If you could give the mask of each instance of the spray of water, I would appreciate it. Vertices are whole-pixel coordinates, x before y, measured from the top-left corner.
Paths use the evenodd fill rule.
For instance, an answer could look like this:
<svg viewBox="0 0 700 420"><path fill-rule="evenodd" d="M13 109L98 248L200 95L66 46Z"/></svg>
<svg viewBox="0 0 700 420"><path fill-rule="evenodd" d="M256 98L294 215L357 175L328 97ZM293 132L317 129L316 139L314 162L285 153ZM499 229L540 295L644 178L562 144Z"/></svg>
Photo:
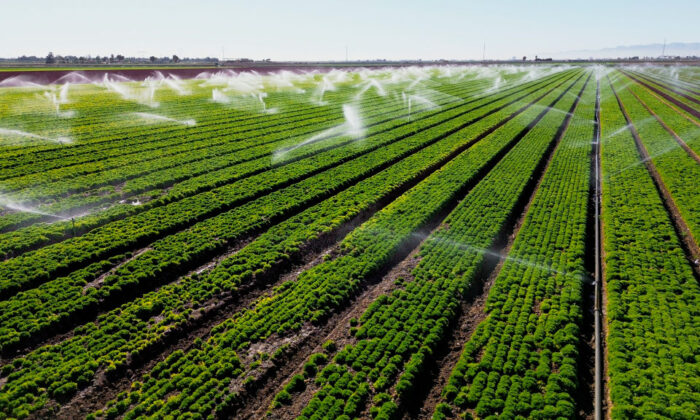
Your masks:
<svg viewBox="0 0 700 420"><path fill-rule="evenodd" d="M124 100L134 101L156 109L160 104L154 100L156 90L158 82L153 79L147 79L142 83L140 88L133 86L126 85L124 82L129 82L132 80L119 75L111 75L105 74L102 84L107 90L119 94Z"/></svg>
<svg viewBox="0 0 700 420"><path fill-rule="evenodd" d="M336 86L326 74L321 80L319 84L313 97L312 102L318 105L325 105L328 103L324 101L324 96L327 91L336 91Z"/></svg>
<svg viewBox="0 0 700 420"><path fill-rule="evenodd" d="M604 143L610 140L621 133L633 129L631 128L636 128L637 130L655 120L654 116L650 116L643 119L634 122L634 124L629 124L625 125L614 131L610 133L606 133L601 139L601 142Z"/></svg>
<svg viewBox="0 0 700 420"><path fill-rule="evenodd" d="M18 130L12 129L0 128L0 135L11 137L17 137L23 139L33 139L47 141L55 143L64 144L68 144L73 143L71 139L67 137L52 138L36 134Z"/></svg>
<svg viewBox="0 0 700 420"><path fill-rule="evenodd" d="M408 94L404 91L401 92L403 105L407 108L408 119L410 120L412 115L413 105L416 104L420 107L421 111L425 111L438 108L439 106L435 103L424 96L416 94Z"/></svg>
<svg viewBox="0 0 700 420"><path fill-rule="evenodd" d="M16 87L37 88L42 88L43 86L37 83L31 81L29 77L22 75L18 75L20 76L15 76L4 79L5 80L0 81L0 87Z"/></svg>
<svg viewBox="0 0 700 420"><path fill-rule="evenodd" d="M51 213L46 212L30 206L25 205L6 196L0 195L0 207L1 207L17 212L30 213L52 218L59 220L69 220L70 218Z"/></svg>
<svg viewBox="0 0 700 420"><path fill-rule="evenodd" d="M659 156L661 156L667 153L678 150L680 148L676 143L652 155L650 155L646 158L642 159L634 163L621 168L613 172L606 175L605 178L607 180L624 172L631 169L643 164Z"/></svg>
<svg viewBox="0 0 700 420"><path fill-rule="evenodd" d="M218 88L214 88L212 91L212 101L217 103L224 104L229 104L232 100L220 90Z"/></svg>
<svg viewBox="0 0 700 420"><path fill-rule="evenodd" d="M161 86L164 85L169 88L175 92L179 95L186 95L191 94L189 90L185 88L184 84L181 79L174 75L170 73L166 78L160 71L156 71L151 79L154 83L153 84L157 86ZM145 79L149 81L149 78Z"/></svg>
<svg viewBox="0 0 700 420"><path fill-rule="evenodd" d="M61 105L67 104L69 103L68 94L70 84L71 83L67 82L61 86L57 94L55 87L51 90L44 92L43 97L48 100L51 105L57 116L64 118L69 118L75 116L75 111L70 110L66 111L61 110Z"/></svg>
<svg viewBox="0 0 700 420"><path fill-rule="evenodd" d="M345 104L343 107L343 114L345 119L344 123L326 130L311 137L293 146L279 149L273 153L272 161L276 162L281 160L289 153L300 148L312 143L332 137L341 136L347 136L352 138L358 140L363 138L366 130L363 124L359 111L355 105Z"/></svg>
<svg viewBox="0 0 700 420"><path fill-rule="evenodd" d="M63 84L67 83L76 84L86 84L93 83L93 80L92 80L83 74L79 72L74 71L69 73L58 78L54 83L57 84Z"/></svg>
<svg viewBox="0 0 700 420"><path fill-rule="evenodd" d="M427 240L444 243L451 247L455 247L462 250L469 251L482 255L486 255L500 259L508 262L533 268L541 271L550 272L563 275L571 275L571 274L563 271L557 270L549 266L520 258L504 255L485 248L477 247L469 244L457 242L438 236L430 236Z"/></svg>
<svg viewBox="0 0 700 420"><path fill-rule="evenodd" d="M136 112L132 115L134 115L148 122L153 123L162 123L166 122L175 123L187 126L195 126L197 122L193 119L181 120L150 113Z"/></svg>
<svg viewBox="0 0 700 420"><path fill-rule="evenodd" d="M355 100L360 100L363 95L370 89L373 88L379 96L386 96L386 91L383 86L381 82L375 79L369 79L364 83L360 85L361 89L355 96Z"/></svg>
<svg viewBox="0 0 700 420"><path fill-rule="evenodd" d="M256 94L250 94L255 98L256 98L261 105L262 109L261 112L269 114L273 114L278 112L278 108L268 108L265 102L265 98L269 95L265 92L259 92Z"/></svg>

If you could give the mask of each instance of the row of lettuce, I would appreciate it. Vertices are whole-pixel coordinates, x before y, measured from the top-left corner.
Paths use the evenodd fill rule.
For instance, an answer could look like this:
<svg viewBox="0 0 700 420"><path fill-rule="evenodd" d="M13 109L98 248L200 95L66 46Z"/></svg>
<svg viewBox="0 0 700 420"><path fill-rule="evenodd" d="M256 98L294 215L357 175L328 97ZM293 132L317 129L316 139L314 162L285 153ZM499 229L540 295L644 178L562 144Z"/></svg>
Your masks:
<svg viewBox="0 0 700 420"><path fill-rule="evenodd" d="M700 179L700 162L694 160L688 152L682 148L669 130L673 131L692 148L700 150L700 133L697 126L666 107L662 107L659 101L637 84L624 86L630 79L621 77L613 84L623 107L635 127L642 145L646 150L665 187L669 192L683 219L690 230L689 234L696 243L700 242L700 196L695 185L687 180ZM667 124L668 130L661 123Z"/></svg>
<svg viewBox="0 0 700 420"><path fill-rule="evenodd" d="M637 149L619 106L631 115L632 125L643 126L639 137L694 235L699 196L687 179L697 179L698 164L679 143L697 147L692 121L667 106L638 85L627 85L624 77L616 75L620 104L605 80L602 85L602 143L607 296L611 416L615 418L695 418L700 401L700 389L697 384L698 324L698 287L667 212ZM530 207L526 218L488 297L485 319L469 338L432 418L572 418L578 416L577 398L582 389L580 347L584 282L591 281L586 268L591 157L596 98L595 83L582 93L580 104ZM355 342L335 354L313 355L300 372L284 385L273 401L272 410L291 404L300 392L313 396L298 418L352 418L369 413L374 418L395 418L411 400L432 355L444 341L467 283L460 275L474 276L475 267L465 263L480 259L488 244L473 239L491 233L487 227L501 219L488 214L488 222L473 214L466 220L454 220L459 207L423 247L414 280L402 289L377 299L350 330ZM498 167L465 199L460 208L496 173ZM487 198L477 206L482 213L490 212ZM475 230L459 236L459 229ZM508 199L494 202L507 207ZM498 179L508 179L512 169Z"/></svg>

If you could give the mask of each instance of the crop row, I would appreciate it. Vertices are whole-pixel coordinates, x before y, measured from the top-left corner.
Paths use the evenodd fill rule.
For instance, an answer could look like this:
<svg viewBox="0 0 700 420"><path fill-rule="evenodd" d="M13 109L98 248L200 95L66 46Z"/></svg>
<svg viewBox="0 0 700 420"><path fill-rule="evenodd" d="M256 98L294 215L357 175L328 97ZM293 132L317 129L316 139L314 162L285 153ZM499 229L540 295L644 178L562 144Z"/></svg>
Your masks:
<svg viewBox="0 0 700 420"><path fill-rule="evenodd" d="M233 293L240 284L252 281L272 268L296 258L303 246L370 210L377 204L408 187L444 163L487 128L475 125L434 144L377 174L271 228L250 244L208 273L185 278L180 282L163 287L98 318L98 324L91 323L77 329L75 337L60 344L41 348L16 361L3 373L9 376L0 398L4 398L3 412L8 413L35 410L44 405L49 397L57 398L53 388L49 390L36 388L31 394L21 391L37 383L44 388L48 384L55 384L55 389L62 387L85 386L86 382L76 380L81 377L92 378L97 368L115 371L127 363L127 357L150 357L151 347L162 341L169 331L176 331L192 322L213 297L217 302L227 293ZM97 367L90 367L88 361L96 361ZM115 333L124 339L115 341Z"/></svg>
<svg viewBox="0 0 700 420"><path fill-rule="evenodd" d="M674 68L671 74L658 68L648 68L643 70L636 69L636 72L639 72L647 76L651 76L658 80L667 82L684 88L694 92L700 96L700 87L696 79L698 75L694 68Z"/></svg>
<svg viewBox="0 0 700 420"><path fill-rule="evenodd" d="M180 413L207 416L212 410L213 404L201 404L186 396L203 392L214 392L213 399L225 401L217 409L225 412L236 402L236 395L229 390L229 382L241 373L234 370L222 375L209 368L234 359L236 351L245 351L252 342L264 341L274 334L284 336L291 334L309 324L322 323L335 312L347 306L366 282L398 258L416 242L414 232L427 225L443 214L498 161L517 144L524 130L541 111L531 107L524 113L505 124L502 128L486 137L385 208L347 236L340 245L339 256L324 262L300 274L296 280L284 283L275 289L274 293L258 301L251 309L243 311L214 328L211 337L198 348L190 350L181 358L175 357L157 365L149 375L136 385L139 390L123 397L122 409L131 408L126 418L141 415L159 415L177 408ZM545 104L562 95L567 87L561 87L547 96ZM164 399L169 393L178 397Z"/></svg>
<svg viewBox="0 0 700 420"><path fill-rule="evenodd" d="M437 407L433 418L441 419L454 412L467 413L479 418L502 416L506 418L572 418L576 416L575 397L578 385L579 348L579 328L582 318L582 283L589 280L585 270L587 209L590 192L589 178L596 93L596 83L588 83L568 128L534 197L524 221L489 293L485 308L487 316L478 326L467 342L442 394L444 403Z"/></svg>
<svg viewBox="0 0 700 420"><path fill-rule="evenodd" d="M299 140L292 137L309 135L326 127L322 123L327 120L329 116L336 118L328 121L337 121L337 113L310 119L303 124L298 120L290 121L295 130L290 134L287 127L282 127L278 124L273 124L274 133L265 130L253 131L254 138L246 137L244 142L232 142L231 136L214 141L208 136L204 136L200 146L195 142L192 134L188 135L186 144L180 145L167 144L168 148L159 147L153 154L157 157L161 158L170 154L172 149L178 152L176 156L172 156L168 159L176 163L200 161L202 158L211 157L246 149L252 146L259 146L272 143L276 141L285 140L278 148L288 143L292 144ZM140 174L152 172L157 169L170 167L173 163L159 162L154 166L150 164L144 166L140 158L128 165L133 166L140 162L139 166L143 172L138 172L123 174L124 169L121 164L123 160L130 157L117 157L113 165L103 160L93 165L97 167L85 171L81 170L82 166L72 166L65 169L72 177L80 173L87 175L96 170L104 171L111 168L118 168L115 173L119 176L110 178L103 175L102 179L112 179L121 180L130 179ZM92 180L83 186L79 180L67 181L67 186L60 188L61 184L50 184L44 186L44 191L31 188L28 195L18 190L16 198L28 199L46 197L59 196L65 194L66 187L71 192L78 192L101 185L105 185L109 182ZM383 112L372 117L377 117L384 114L393 115L385 109L387 105L400 110L395 101L383 98L377 98L363 107L363 113L372 115L375 110ZM478 92L480 84L468 84L462 88L459 96ZM437 97L432 99L443 104L460 99L449 96L448 102L443 98L439 98L440 93L434 93ZM142 155L146 157L150 156L151 152L139 150ZM257 137L265 136L263 144ZM267 150L274 150L274 146L268 146ZM455 93L460 91L455 88L451 88ZM46 180L45 173L40 180ZM229 135L231 130L224 130ZM186 158L178 161L177 157ZM90 177L83 176L82 180ZM188 151L190 155L182 153ZM471 88L465 90L466 86ZM165 156L163 150L167 151Z"/></svg>
<svg viewBox="0 0 700 420"><path fill-rule="evenodd" d="M161 133L176 141L182 127L167 126L155 129L151 126L125 124L123 118L116 114L118 106L111 115L113 120L109 120L100 126L102 130L110 129L98 137L94 137L94 124L73 125L73 132L85 129L88 136L84 142L67 147L48 149L44 148L36 153L28 147L20 150L20 154L32 155L33 159L27 162L53 161L53 167L60 167L67 163L95 161L93 155L109 157L121 153L123 149L131 149L138 143L141 149L155 149L151 144L150 133ZM291 118L297 118L301 116L327 114L332 108L325 104L315 103L310 96L296 93L272 93L268 101L276 108L281 108L283 112L276 114L261 114L259 107L242 113L237 108L232 111L229 106L211 103L208 98L198 98L194 101L187 97L176 97L177 102L186 104L180 112L169 116L186 119L196 117L198 122L198 127L189 131L197 131L210 126L216 126L222 122L231 121L246 122L250 121L254 124L259 121L280 123ZM333 91L328 92L324 97L328 103L342 103L352 100L351 94L358 88L346 84ZM94 95L90 98L100 98L94 103L99 109L110 108L109 104L103 103L104 95ZM131 111L154 112L146 106ZM169 114L171 109L159 109L155 112ZM517 80L517 76L505 76L505 81ZM429 90L433 92L441 90L441 84ZM10 156L5 156L5 164L10 165ZM402 84L392 85L392 89L401 88ZM487 84L486 82L477 80L473 83ZM122 130L117 133L110 133L117 128ZM235 125L230 128L239 129ZM142 136L146 142L140 140ZM205 104L204 108L199 110Z"/></svg>
<svg viewBox="0 0 700 420"><path fill-rule="evenodd" d="M290 146L315 133L339 124L338 113L330 112L302 120L292 119L286 124L273 124L268 127L253 127L244 133L251 133L244 137L231 135L236 132L226 125L219 130L226 136L208 132L197 133L195 128L187 132L186 144L180 145L166 144L167 148L160 147L152 152L141 150L137 160L132 156L121 156L89 164L58 168L55 178L51 171L6 181L6 192L13 192L13 196L18 200L29 200L62 196L68 193L77 193L102 186L124 181L156 171L191 162L199 162L205 159L241 151L245 151L238 161L245 161L273 151L277 148ZM371 116L372 120L364 124L371 126L397 118L395 114L399 113L406 114L405 106L389 98L375 97L360 104L363 114ZM442 106L480 91L479 85L467 84L452 89L457 97L446 101L441 98L429 98L435 101L442 99ZM251 152L257 149L257 155Z"/></svg>
<svg viewBox="0 0 700 420"><path fill-rule="evenodd" d="M700 290L674 231L672 222L648 172L642 162L610 84L601 82L601 133L603 141L601 151L603 183L602 200L603 233L605 254L604 262L607 302L607 343L609 386L609 396L612 403L611 414L614 419L641 417L691 418L697 417L700 404L700 391L697 384L697 355L700 351L700 311Z"/></svg>
<svg viewBox="0 0 700 420"><path fill-rule="evenodd" d="M650 91L670 102L682 110L686 114L696 120L700 119L700 111L694 106L689 104L677 95L661 87L656 86L639 77L624 70L619 70L624 74L631 78L636 82L642 85Z"/></svg>
<svg viewBox="0 0 700 420"><path fill-rule="evenodd" d="M331 120L338 121L339 113L332 107L324 107L304 112L293 112L273 114L259 114L245 119L233 118L225 107L214 108L209 114L218 116L217 120L200 123L183 131L176 131L174 136L167 132L161 133L166 128L158 129L151 126L147 133L151 142L146 147L135 139L133 133L127 132L128 140L117 149L100 150L90 152L91 161L80 164L72 164L71 160L65 157L51 164L61 165L51 171L41 165L33 165L30 169L24 166L13 169L25 179L14 179L12 189L30 186L37 182L81 175L119 167L122 162L132 163L151 160L155 157L170 156L188 150L197 150L223 144L224 138L228 143L245 135L243 139L250 140L248 133L256 134L263 133L267 134L276 133L298 125L308 127L316 124L314 132L323 129L317 122ZM395 99L390 97L375 97L363 97L357 104L372 105L367 108L370 113L375 110L382 110L385 105L396 105ZM485 82L461 82L460 87L471 87L475 92ZM92 125L92 130L99 130L101 127ZM249 119L251 123L244 123ZM341 98L348 100L352 98Z"/></svg>

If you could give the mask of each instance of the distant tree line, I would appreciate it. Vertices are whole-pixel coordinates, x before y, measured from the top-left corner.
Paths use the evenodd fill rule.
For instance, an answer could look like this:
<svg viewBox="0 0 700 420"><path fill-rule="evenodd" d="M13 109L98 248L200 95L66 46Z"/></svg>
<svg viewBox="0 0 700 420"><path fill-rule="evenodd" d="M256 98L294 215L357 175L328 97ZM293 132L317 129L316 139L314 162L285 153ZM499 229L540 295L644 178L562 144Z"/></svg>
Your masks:
<svg viewBox="0 0 700 420"><path fill-rule="evenodd" d="M176 55L160 57L152 56L148 58L136 57L126 57L121 54L106 56L75 56L69 55L63 56L59 55L55 55L50 51L43 62L46 64L108 64L141 63L167 64L185 62L204 62L217 63L220 59L211 57L197 58L181 58ZM23 56L17 59L18 61L35 62L41 60L34 56L29 57Z"/></svg>
<svg viewBox="0 0 700 420"><path fill-rule="evenodd" d="M91 64L97 65L122 64L164 64L185 63L190 62L195 63L218 63L219 59L214 57L194 58L181 58L177 55L158 57L154 56L146 57L127 57L121 54L112 54L108 56L94 56L56 55L51 51L44 57L22 55L16 58L0 58L0 62L11 63L36 64L78 64L82 65Z"/></svg>

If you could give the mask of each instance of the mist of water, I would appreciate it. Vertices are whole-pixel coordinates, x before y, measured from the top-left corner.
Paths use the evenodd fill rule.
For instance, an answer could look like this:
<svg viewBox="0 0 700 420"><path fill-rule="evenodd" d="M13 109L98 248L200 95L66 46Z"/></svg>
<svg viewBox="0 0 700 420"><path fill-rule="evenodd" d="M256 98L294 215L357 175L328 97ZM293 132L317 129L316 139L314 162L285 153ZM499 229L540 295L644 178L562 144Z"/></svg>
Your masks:
<svg viewBox="0 0 700 420"><path fill-rule="evenodd" d="M66 220L68 218L54 214L42 211L37 209L33 207L27 206L6 197L0 195L0 206L17 212L30 213L58 219L62 220Z"/></svg>
<svg viewBox="0 0 700 420"><path fill-rule="evenodd" d="M452 247L473 252L478 254L491 256L507 262L532 268L542 271L563 275L571 275L571 273L554 269L553 267L524 259L501 254L488 249L450 240L443 237L435 236L431 236L426 240L444 243Z"/></svg>
<svg viewBox="0 0 700 420"><path fill-rule="evenodd" d="M636 167L645 163L655 158L666 154L670 152L678 150L680 146L676 144L672 144L672 145L652 155L650 155L646 158L641 159L632 164L628 165L608 174L603 178L607 180L621 173Z"/></svg>
<svg viewBox="0 0 700 420"><path fill-rule="evenodd" d="M421 111L425 111L438 108L440 107L432 101L421 95L415 94L408 94L404 91L401 92L403 105L407 108L408 119L410 120L412 115L413 107L414 104L417 104L421 110Z"/></svg>
<svg viewBox="0 0 700 420"><path fill-rule="evenodd" d="M319 105L325 105L328 103L324 101L324 96L326 92L331 91L335 91L336 87L329 77L324 76L321 80L318 86L314 95L313 102Z"/></svg>
<svg viewBox="0 0 700 420"><path fill-rule="evenodd" d="M74 71L69 73L62 76L55 81L54 84L64 84L68 83L75 84L86 84L93 83L93 80L92 80L83 74L79 72Z"/></svg>
<svg viewBox="0 0 700 420"><path fill-rule="evenodd" d="M359 100L368 90L373 88L379 96L386 96L386 91L382 83L375 79L368 79L365 83L361 84L361 88L359 92L355 96L355 100Z"/></svg>
<svg viewBox="0 0 700 420"><path fill-rule="evenodd" d="M57 116L64 118L69 118L75 116L75 111L70 110L66 111L61 111L60 106L69 103L68 94L70 84L71 83L67 82L59 88L57 93L55 88L49 91L44 92L43 97L48 100L51 105Z"/></svg>
<svg viewBox="0 0 700 420"><path fill-rule="evenodd" d="M62 137L52 138L36 134L14 129L0 128L0 135L23 138L28 139L33 139L52 142L52 143L67 144L73 143L71 139L67 137Z"/></svg>
<svg viewBox="0 0 700 420"><path fill-rule="evenodd" d="M37 83L31 81L29 77L22 75L14 76L0 81L0 87L21 87L38 88L42 88L43 86Z"/></svg>
<svg viewBox="0 0 700 420"><path fill-rule="evenodd" d="M342 109L345 120L344 123L326 130L311 137L293 146L279 149L273 153L273 163L283 159L289 153L300 148L312 143L332 137L345 136L358 140L364 138L366 129L363 124L359 111L355 105L345 104Z"/></svg>
<svg viewBox="0 0 700 420"><path fill-rule="evenodd" d="M645 125L655 120L654 116L650 116L645 118L623 126L614 131L610 133L605 133L601 138L601 142L606 142L623 132L630 130L630 136L631 134L631 129L634 128L638 130Z"/></svg>
<svg viewBox="0 0 700 420"><path fill-rule="evenodd" d="M179 120L172 118L150 113L139 112L135 112L134 115L148 122L153 123L167 123L165 122L175 123L187 126L195 126L197 122L193 119Z"/></svg>
<svg viewBox="0 0 700 420"><path fill-rule="evenodd" d="M231 99L220 90L218 88L214 88L212 91L212 101L218 103L223 104L227 104L231 103Z"/></svg>

